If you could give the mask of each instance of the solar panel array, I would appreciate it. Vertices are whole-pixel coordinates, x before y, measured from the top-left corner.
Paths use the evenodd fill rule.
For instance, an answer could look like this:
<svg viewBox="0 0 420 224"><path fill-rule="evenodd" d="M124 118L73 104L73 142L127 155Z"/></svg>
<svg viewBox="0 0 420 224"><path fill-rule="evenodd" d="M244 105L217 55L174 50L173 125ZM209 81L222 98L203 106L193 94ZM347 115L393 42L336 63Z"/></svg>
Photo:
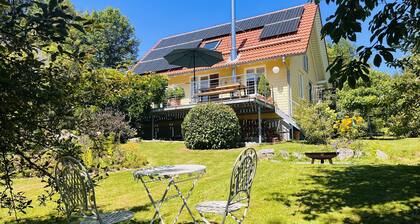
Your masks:
<svg viewBox="0 0 420 224"><path fill-rule="evenodd" d="M160 43L146 55L135 69L135 72L141 74L149 72L153 72L179 68L178 66L169 65L163 57L170 52L175 49L198 47L202 40L221 36L230 35L231 24L229 23L213 27L162 39ZM300 21L300 18L304 10L304 6L279 11L272 13L240 20L236 23L237 32L264 27L260 38L266 38L280 35L296 31Z"/></svg>
<svg viewBox="0 0 420 224"><path fill-rule="evenodd" d="M297 31L300 20L300 18L297 18L289 20L275 23L265 25L261 33L260 38L261 39L273 37Z"/></svg>

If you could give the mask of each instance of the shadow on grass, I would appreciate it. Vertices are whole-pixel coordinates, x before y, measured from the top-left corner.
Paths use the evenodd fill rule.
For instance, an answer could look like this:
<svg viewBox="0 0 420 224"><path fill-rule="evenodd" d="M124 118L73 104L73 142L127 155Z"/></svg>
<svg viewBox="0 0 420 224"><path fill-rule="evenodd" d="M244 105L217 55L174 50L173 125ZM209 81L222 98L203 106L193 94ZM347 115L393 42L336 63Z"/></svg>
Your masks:
<svg viewBox="0 0 420 224"><path fill-rule="evenodd" d="M13 221L5 222L5 224L23 224L21 223L28 224L63 224L68 223L68 221L64 216L64 215L60 217L61 216L52 215L52 214L47 217L34 218L26 219L21 219L18 221ZM145 211L149 211L150 210L152 205L150 203L146 204L125 209L134 213ZM143 224L150 223L151 219L147 219L149 220L139 220L141 221L135 220L130 220L129 222L125 222L125 223L134 224ZM71 222L69 223L78 223L76 220L78 219L76 218L74 219L77 219ZM101 209L99 212L102 213Z"/></svg>
<svg viewBox="0 0 420 224"><path fill-rule="evenodd" d="M17 222L15 221L11 221L4 223L7 224L63 224L68 223L66 218L62 217L58 217L54 215L50 215L49 217L40 218L26 219L22 219ZM127 209L125 209L135 213L138 212L148 211L150 210L152 205L149 203L143 205L132 207ZM133 224L149 224L151 221L151 217L145 217L145 219L143 220L132 220L122 223ZM194 224L194 222L182 222L182 224ZM73 221L70 223L78 223L77 221ZM158 223L157 221L154 223Z"/></svg>
<svg viewBox="0 0 420 224"><path fill-rule="evenodd" d="M306 185L312 187L302 190L293 196L297 197L296 203L303 205L303 210L296 211L303 214L306 220L315 220L322 214L333 212L338 212L344 208L352 208L351 214L359 216L356 220L348 218L344 219L344 223L420 223L420 166L394 165L370 166L364 165L347 167L342 170L329 170L319 169L319 175L312 175ZM281 196L277 196L280 202L283 200ZM271 198L276 201L276 196Z"/></svg>

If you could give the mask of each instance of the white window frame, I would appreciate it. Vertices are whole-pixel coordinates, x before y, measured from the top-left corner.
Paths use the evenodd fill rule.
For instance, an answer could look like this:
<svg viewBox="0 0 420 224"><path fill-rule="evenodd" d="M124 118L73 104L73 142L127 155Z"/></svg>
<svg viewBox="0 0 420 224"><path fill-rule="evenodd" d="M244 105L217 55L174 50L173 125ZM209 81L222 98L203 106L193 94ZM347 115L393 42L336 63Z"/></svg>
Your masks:
<svg viewBox="0 0 420 224"><path fill-rule="evenodd" d="M247 85L248 79L248 74L252 74L263 75L265 76L267 74L267 70L265 65L263 66L259 66L247 67L244 69L245 73L245 85ZM256 86L257 92L253 91L255 92L249 95L256 95L258 93L258 89L259 77L253 77L256 78L256 81L254 80ZM257 73L257 69L264 69L264 73L259 74ZM248 73L249 70L253 70L253 73Z"/></svg>
<svg viewBox="0 0 420 224"><path fill-rule="evenodd" d="M309 60L307 54L304 54L303 57L303 68L306 73L309 71Z"/></svg>
<svg viewBox="0 0 420 224"><path fill-rule="evenodd" d="M203 48L209 49L210 50L214 50L220 45L221 41L222 40L213 40L215 41L211 41L204 43ZM212 43L216 42L217 42L217 43L214 48L208 48L204 47L206 46L206 44Z"/></svg>
<svg viewBox="0 0 420 224"><path fill-rule="evenodd" d="M299 94L299 97L303 99L304 99L304 78L303 74L299 74L298 77Z"/></svg>
<svg viewBox="0 0 420 224"><path fill-rule="evenodd" d="M210 74L196 75L196 89L199 90L201 89L201 82L202 84L201 78L203 77L207 77L208 84L210 85L210 76L213 75L218 74L219 76L219 81L220 79L220 74L218 73L208 73ZM190 92L191 98L193 98L194 92L194 78L195 77L191 76L190 81Z"/></svg>

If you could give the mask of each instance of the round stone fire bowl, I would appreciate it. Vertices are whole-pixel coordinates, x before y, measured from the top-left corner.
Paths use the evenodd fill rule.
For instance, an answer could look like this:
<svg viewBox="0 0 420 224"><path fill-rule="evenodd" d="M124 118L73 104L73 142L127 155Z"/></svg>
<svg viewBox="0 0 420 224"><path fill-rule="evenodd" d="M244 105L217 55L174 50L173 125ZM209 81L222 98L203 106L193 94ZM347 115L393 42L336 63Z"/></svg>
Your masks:
<svg viewBox="0 0 420 224"><path fill-rule="evenodd" d="M312 161L311 163L313 164L315 160L320 160L322 165L324 162L324 160L328 160L332 165L332 158L333 158L339 155L338 154L337 152L309 152L305 153L306 156L312 159Z"/></svg>

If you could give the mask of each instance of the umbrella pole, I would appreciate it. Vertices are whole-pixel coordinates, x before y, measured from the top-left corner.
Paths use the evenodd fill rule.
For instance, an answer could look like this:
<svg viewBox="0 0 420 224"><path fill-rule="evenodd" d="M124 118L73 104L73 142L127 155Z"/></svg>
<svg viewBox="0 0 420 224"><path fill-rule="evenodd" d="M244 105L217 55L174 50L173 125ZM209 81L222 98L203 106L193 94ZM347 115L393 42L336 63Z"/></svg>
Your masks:
<svg viewBox="0 0 420 224"><path fill-rule="evenodd" d="M197 89L196 88L196 81L195 66L195 51L193 54L193 78L194 84L193 88L194 88L193 90L194 95L193 97L195 102L196 100L196 93Z"/></svg>

